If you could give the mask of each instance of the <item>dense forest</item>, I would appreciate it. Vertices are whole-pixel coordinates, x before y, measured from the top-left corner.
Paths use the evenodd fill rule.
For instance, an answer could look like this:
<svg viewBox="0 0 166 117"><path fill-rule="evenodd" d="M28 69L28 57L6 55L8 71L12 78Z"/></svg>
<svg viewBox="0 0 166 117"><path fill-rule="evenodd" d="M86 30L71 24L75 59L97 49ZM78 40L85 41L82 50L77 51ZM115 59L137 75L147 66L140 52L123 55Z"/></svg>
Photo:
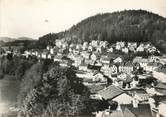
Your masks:
<svg viewBox="0 0 166 117"><path fill-rule="evenodd" d="M66 40L74 42L78 42L80 43L84 41L97 40L105 40L111 43L118 41L123 41L142 42L146 42L148 41L155 45L157 48L166 53L166 19L156 14L142 10L128 10L124 11L111 13L98 14L94 16L88 18L80 22L76 25L72 26L69 30L55 34L50 34L52 33L43 36L39 38L38 44L45 46L45 44L53 44L54 40L58 38L66 38Z"/></svg>

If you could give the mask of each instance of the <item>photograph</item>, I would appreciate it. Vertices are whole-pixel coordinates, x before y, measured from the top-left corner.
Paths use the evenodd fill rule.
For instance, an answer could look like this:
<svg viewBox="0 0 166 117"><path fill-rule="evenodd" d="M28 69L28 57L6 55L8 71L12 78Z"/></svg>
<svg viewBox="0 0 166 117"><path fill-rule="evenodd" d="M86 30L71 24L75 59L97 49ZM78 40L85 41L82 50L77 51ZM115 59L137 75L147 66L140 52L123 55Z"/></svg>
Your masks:
<svg viewBox="0 0 166 117"><path fill-rule="evenodd" d="M166 0L0 0L0 117L166 117Z"/></svg>

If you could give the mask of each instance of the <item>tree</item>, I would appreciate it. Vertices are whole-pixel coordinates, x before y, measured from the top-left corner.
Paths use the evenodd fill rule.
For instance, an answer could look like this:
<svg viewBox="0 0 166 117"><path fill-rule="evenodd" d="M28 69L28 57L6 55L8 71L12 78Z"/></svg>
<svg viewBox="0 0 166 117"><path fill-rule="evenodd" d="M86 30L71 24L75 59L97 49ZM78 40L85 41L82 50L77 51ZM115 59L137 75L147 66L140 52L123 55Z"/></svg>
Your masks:
<svg viewBox="0 0 166 117"><path fill-rule="evenodd" d="M74 68L62 68L58 66L54 66L46 73L44 75L35 87L30 91L25 98L23 105L24 112L25 112L30 115L37 115L44 114L44 113L50 116L53 115L57 116L72 115L77 115L85 113L89 113L89 110L86 109L88 98L89 100L89 92L87 88L82 84L80 80L76 77Z"/></svg>

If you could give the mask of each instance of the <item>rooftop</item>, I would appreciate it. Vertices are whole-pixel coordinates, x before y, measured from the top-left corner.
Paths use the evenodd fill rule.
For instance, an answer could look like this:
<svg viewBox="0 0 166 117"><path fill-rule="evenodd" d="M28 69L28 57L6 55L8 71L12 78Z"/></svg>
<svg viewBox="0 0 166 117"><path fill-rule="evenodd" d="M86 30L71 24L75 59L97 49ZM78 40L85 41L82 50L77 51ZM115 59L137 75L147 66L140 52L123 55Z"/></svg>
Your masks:
<svg viewBox="0 0 166 117"><path fill-rule="evenodd" d="M122 104L121 106L120 104L123 113L124 115L124 117L152 117L151 108L150 110L150 105L148 104L139 104L137 108L133 108L133 105L131 104ZM127 115L129 116L126 116Z"/></svg>
<svg viewBox="0 0 166 117"><path fill-rule="evenodd" d="M105 89L99 91L98 94L102 96L100 97L102 97L106 100L112 99L118 96L124 92L123 90L113 85L111 85Z"/></svg>

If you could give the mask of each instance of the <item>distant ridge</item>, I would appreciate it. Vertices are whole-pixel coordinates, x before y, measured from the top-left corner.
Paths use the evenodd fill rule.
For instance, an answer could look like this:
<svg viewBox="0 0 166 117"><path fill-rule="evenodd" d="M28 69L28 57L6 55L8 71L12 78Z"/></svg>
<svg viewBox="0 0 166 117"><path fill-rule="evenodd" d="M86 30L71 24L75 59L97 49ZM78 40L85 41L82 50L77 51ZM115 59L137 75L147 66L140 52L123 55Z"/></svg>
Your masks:
<svg viewBox="0 0 166 117"><path fill-rule="evenodd" d="M34 39L27 37L21 37L17 38L5 37L0 37L0 41L6 42L10 42L18 40L34 40Z"/></svg>

